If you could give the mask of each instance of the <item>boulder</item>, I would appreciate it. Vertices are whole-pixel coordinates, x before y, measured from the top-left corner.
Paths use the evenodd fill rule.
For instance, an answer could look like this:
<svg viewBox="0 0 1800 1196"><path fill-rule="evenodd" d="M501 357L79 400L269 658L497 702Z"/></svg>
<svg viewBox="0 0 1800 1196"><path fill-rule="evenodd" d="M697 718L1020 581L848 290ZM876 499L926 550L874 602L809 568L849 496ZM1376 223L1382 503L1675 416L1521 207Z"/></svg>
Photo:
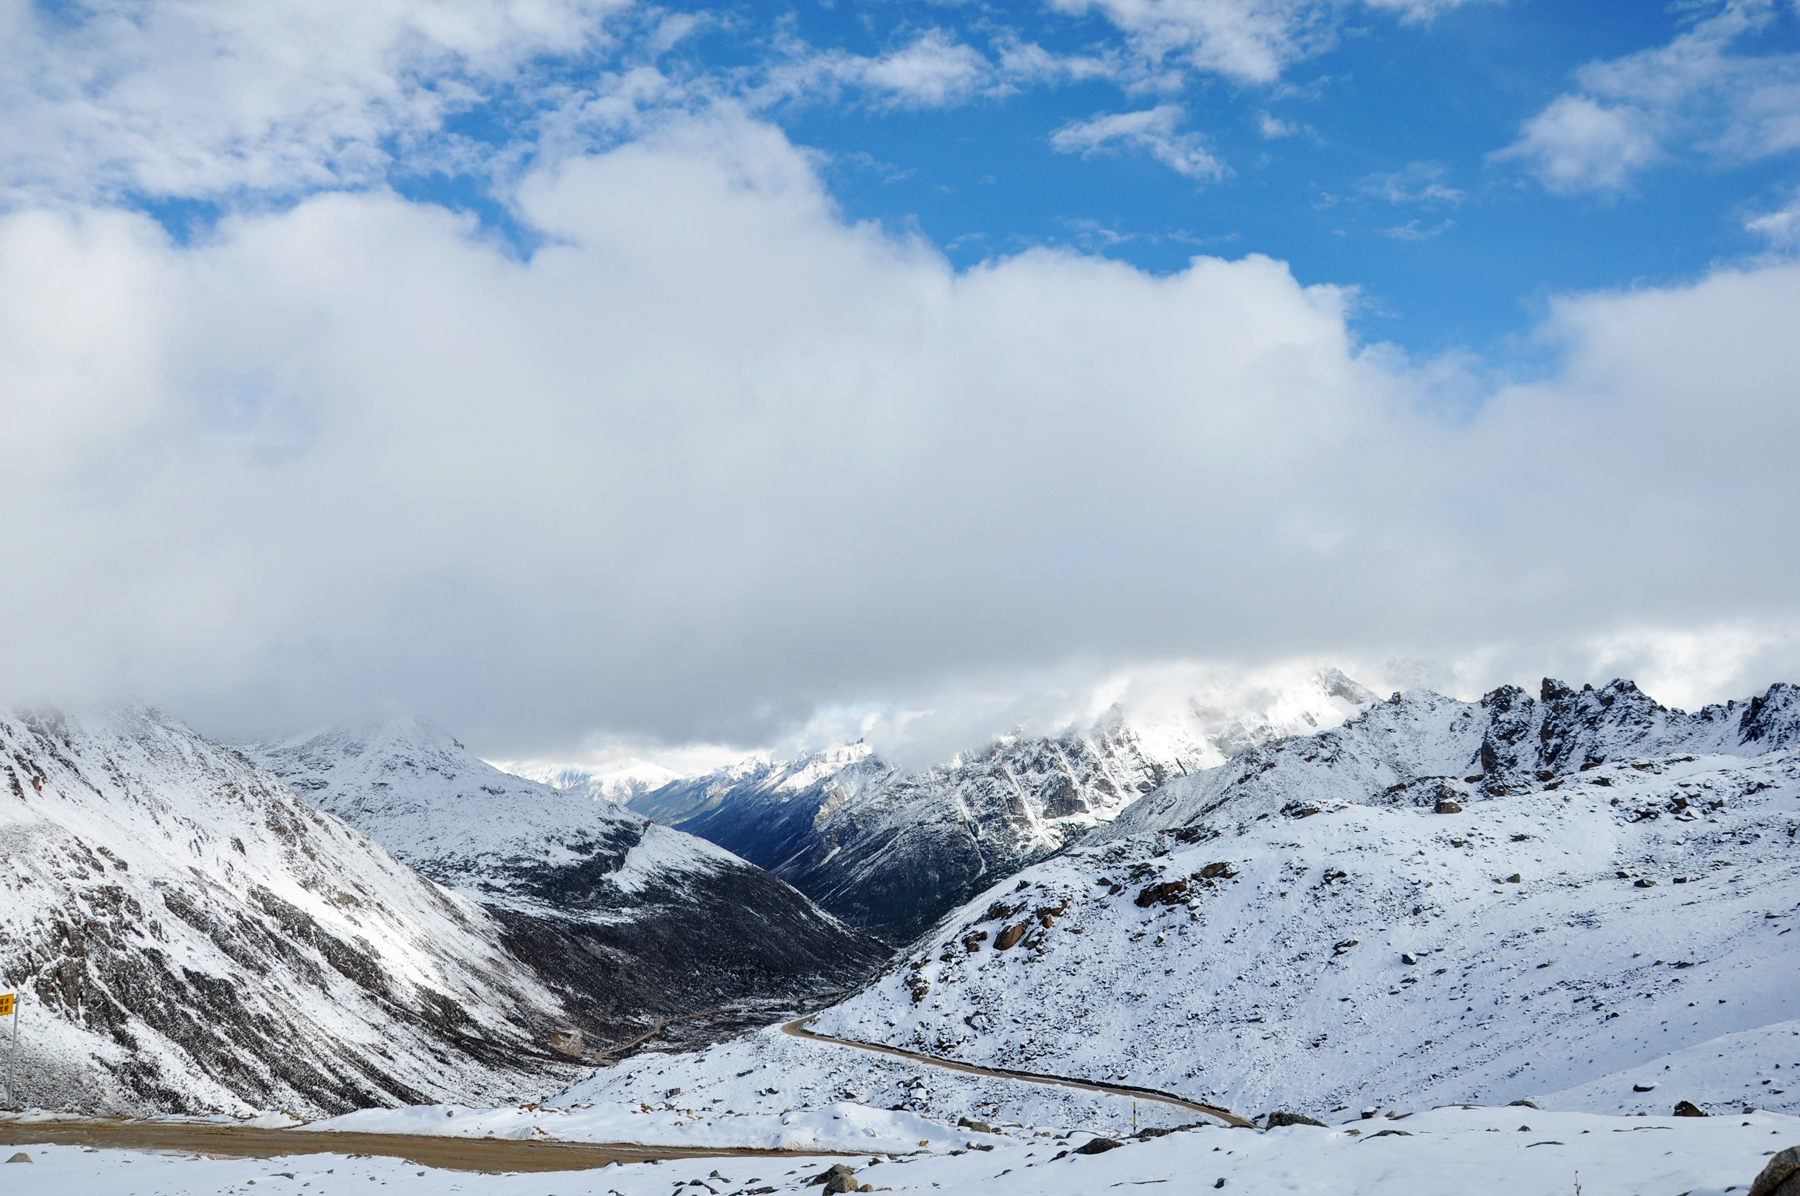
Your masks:
<svg viewBox="0 0 1800 1196"><path fill-rule="evenodd" d="M823 1193L832 1194L854 1192L858 1190L854 1172L851 1168L843 1164L837 1164L820 1174L813 1177L807 1182L808 1186L823 1184Z"/></svg>
<svg viewBox="0 0 1800 1196"><path fill-rule="evenodd" d="M1324 1128L1324 1123L1305 1115L1284 1111L1277 1111L1269 1114L1266 1128L1270 1129L1294 1125L1304 1125Z"/></svg>
<svg viewBox="0 0 1800 1196"><path fill-rule="evenodd" d="M965 1116L960 1118L957 1123L959 1128L966 1128L979 1133L992 1133L990 1125L984 1121L974 1120Z"/></svg>
<svg viewBox="0 0 1800 1196"><path fill-rule="evenodd" d="M1029 922L1021 922L1003 930L996 938L994 945L996 951L1005 951L1016 945L1026 932Z"/></svg>
<svg viewBox="0 0 1800 1196"><path fill-rule="evenodd" d="M1438 814L1454 814L1461 813L1463 809L1461 805L1453 801L1440 797L1434 804L1434 812Z"/></svg>
<svg viewBox="0 0 1800 1196"><path fill-rule="evenodd" d="M8 1163L33 1163L33 1161L27 1153L21 1151L14 1154L5 1161Z"/></svg>
<svg viewBox="0 0 1800 1196"><path fill-rule="evenodd" d="M1119 1147L1123 1144L1113 1139L1101 1137L1096 1137L1076 1149L1073 1153L1085 1155L1096 1155Z"/></svg>
<svg viewBox="0 0 1800 1196"><path fill-rule="evenodd" d="M1750 1187L1748 1196L1800 1196L1800 1145L1785 1149L1772 1157Z"/></svg>
<svg viewBox="0 0 1800 1196"><path fill-rule="evenodd" d="M1680 1117L1702 1117L1707 1116L1700 1108L1688 1101L1683 1100L1675 1105L1672 1115Z"/></svg>
<svg viewBox="0 0 1800 1196"><path fill-rule="evenodd" d="M1524 1107L1541 1111L1540 1107L1530 1100L1524 1099L1520 1099L1509 1102L1509 1107Z"/></svg>

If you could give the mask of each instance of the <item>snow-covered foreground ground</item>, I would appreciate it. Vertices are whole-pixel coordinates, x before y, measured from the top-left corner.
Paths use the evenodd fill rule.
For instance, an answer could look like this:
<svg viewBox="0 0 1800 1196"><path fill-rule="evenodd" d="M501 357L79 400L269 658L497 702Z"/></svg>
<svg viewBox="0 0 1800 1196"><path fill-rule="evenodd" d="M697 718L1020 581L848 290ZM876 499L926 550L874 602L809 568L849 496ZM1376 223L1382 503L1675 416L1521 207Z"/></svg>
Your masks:
<svg viewBox="0 0 1800 1196"><path fill-rule="evenodd" d="M492 1175L437 1170L387 1158L303 1155L271 1160L209 1159L63 1147L26 1147L34 1162L0 1171L7 1192L23 1196L175 1196L369 1193L384 1185L422 1196L457 1192L489 1196L647 1196L818 1192L808 1181L835 1163L851 1165L857 1182L877 1191L932 1193L980 1192L985 1196L1083 1196L1116 1188L1188 1193L1219 1188L1228 1193L1408 1193L1412 1196L1520 1196L1557 1193L1585 1196L1713 1196L1745 1191L1772 1153L1800 1141L1800 1119L1772 1113L1698 1119L1618 1117L1525 1109L1448 1107L1394 1120L1379 1119L1328 1128L1293 1126L1266 1132L1209 1127L1177 1132L1092 1155L1073 1152L1090 1134L983 1136L993 1148L901 1157L717 1158L629 1164L576 1172Z"/></svg>

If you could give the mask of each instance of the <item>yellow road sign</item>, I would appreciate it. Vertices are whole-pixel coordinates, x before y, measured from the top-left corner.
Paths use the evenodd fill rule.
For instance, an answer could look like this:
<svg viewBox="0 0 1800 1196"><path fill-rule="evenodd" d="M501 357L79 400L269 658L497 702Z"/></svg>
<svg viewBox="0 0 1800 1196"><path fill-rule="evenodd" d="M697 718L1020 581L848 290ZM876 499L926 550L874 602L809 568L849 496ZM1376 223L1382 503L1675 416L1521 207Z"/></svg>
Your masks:
<svg viewBox="0 0 1800 1196"><path fill-rule="evenodd" d="M14 1006L15 994L11 993L0 994L0 1017L11 1015L14 1011Z"/></svg>

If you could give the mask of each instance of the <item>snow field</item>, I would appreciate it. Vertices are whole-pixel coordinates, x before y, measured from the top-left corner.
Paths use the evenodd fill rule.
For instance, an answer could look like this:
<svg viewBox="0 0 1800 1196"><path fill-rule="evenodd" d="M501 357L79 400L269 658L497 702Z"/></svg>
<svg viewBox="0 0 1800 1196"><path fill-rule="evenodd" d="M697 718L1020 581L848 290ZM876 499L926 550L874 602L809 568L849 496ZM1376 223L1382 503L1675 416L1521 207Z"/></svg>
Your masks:
<svg viewBox="0 0 1800 1196"><path fill-rule="evenodd" d="M456 1193L503 1196L732 1196L818 1192L805 1181L834 1163L848 1163L876 1191L1013 1196L1075 1196L1140 1186L1173 1193L1221 1189L1246 1196L1407 1192L1423 1196L1510 1196L1563 1193L1585 1196L1714 1196L1745 1191L1770 1154L1800 1141L1800 1120L1772 1113L1698 1119L1614 1117L1513 1108L1449 1107L1390 1121L1379 1119L1324 1129L1298 1126L1264 1132L1207 1127L1134 1142L1094 1156L1066 1152L1090 1136L994 1138L993 1149L907 1157L722 1158L614 1165L591 1171L493 1175L439 1170L387 1158L299 1155L272 1160L211 1159L58 1146L24 1147L34 1162L6 1167L7 1192L23 1196L63 1196L72 1190L99 1196L353 1196L386 1187L423 1196Z"/></svg>

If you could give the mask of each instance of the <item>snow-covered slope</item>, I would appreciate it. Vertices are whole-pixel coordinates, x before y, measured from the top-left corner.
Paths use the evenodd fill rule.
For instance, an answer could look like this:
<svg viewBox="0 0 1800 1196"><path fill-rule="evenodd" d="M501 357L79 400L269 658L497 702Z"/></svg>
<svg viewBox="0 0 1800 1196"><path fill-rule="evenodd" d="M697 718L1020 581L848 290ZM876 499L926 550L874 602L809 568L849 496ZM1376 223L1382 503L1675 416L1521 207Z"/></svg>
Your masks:
<svg viewBox="0 0 1800 1196"><path fill-rule="evenodd" d="M664 826L606 800L510 775L475 757L456 739L418 719L384 716L245 750L311 801L356 826L426 875L484 903L505 926L508 947L538 968L579 1013L595 1048L635 1037L646 1021L735 1003L839 989L855 984L886 955L880 944L848 929L777 878L710 843Z"/></svg>
<svg viewBox="0 0 1800 1196"><path fill-rule="evenodd" d="M1180 718L1133 722L1115 708L1087 730L1048 738L1013 735L934 767L916 771L893 768L860 742L792 761L755 760L667 786L630 803L633 809L712 841L772 871L845 920L898 944L908 940L976 891L1057 850L1171 779L1224 762L1227 752L1247 744L1333 725L1374 701L1374 696L1332 669L1256 707L1212 708L1191 703Z"/></svg>
<svg viewBox="0 0 1800 1196"><path fill-rule="evenodd" d="M1800 1110L1800 933L1800 690L1779 685L1759 699L1689 715L1659 708L1626 682L1578 693L1549 682L1536 702L1511 689L1473 705L1417 693L1376 709L1339 730L1251 751L1226 768L1153 793L1126 817L1153 828L1120 834L1125 819L965 905L864 992L819 1017L819 1031L1026 1070L1120 1080L1211 1100L1248 1115L1283 1105L1308 1111L1526 1098L1578 1108L1666 1110L1671 1101ZM1656 1088L1649 1072L1679 1065L1680 1090Z"/></svg>
<svg viewBox="0 0 1800 1196"><path fill-rule="evenodd" d="M304 1114L482 1093L497 1101L552 1092L574 1072L546 1043L567 1018L562 1001L503 947L503 929L478 906L425 880L355 829L308 806L277 780L233 752L150 710L119 710L79 716L51 713L0 715L0 980L27 993L18 1074L25 1103L121 1111L230 1111L282 1107Z"/></svg>

